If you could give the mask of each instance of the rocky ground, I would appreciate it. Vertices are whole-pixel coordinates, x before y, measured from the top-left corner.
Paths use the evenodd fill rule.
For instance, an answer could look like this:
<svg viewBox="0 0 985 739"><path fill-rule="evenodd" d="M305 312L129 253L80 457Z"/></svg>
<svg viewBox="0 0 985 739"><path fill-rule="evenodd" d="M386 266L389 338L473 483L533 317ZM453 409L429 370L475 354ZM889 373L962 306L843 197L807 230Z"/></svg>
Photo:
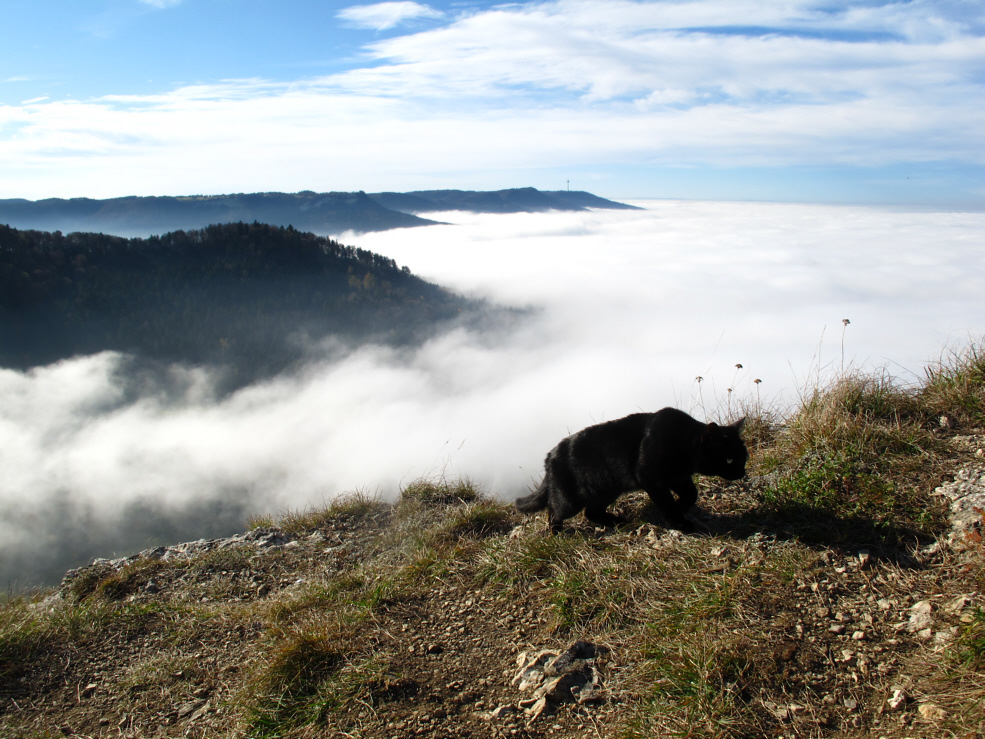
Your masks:
<svg viewBox="0 0 985 739"><path fill-rule="evenodd" d="M479 521L475 500L415 508L418 531L427 519L444 521L427 544L394 533L399 509L377 504L341 510L308 527L259 527L232 539L177 545L72 571L57 592L39 595L17 612L23 639L4 641L0 661L0 737L168 737L307 736L380 738L700 736L893 737L981 737L985 731L983 674L961 658L969 639L980 638L985 466L983 436L969 435L951 438L953 454L926 490L927 505L947 508L952 527L936 539L875 548L864 542L805 542L779 532L738 526L755 508L757 481L706 488L702 496L704 534L689 537L666 529L647 512L639 496L626 498L622 508L636 522L611 530L594 529L578 519L565 537L548 537L542 520L483 503L486 528L447 523L455 506Z"/></svg>

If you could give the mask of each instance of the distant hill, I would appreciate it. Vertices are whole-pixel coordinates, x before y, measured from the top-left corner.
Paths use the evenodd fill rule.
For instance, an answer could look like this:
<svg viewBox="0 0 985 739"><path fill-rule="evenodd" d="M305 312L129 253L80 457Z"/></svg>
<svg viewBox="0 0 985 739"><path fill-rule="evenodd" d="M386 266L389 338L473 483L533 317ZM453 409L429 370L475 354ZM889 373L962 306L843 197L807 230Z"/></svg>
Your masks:
<svg viewBox="0 0 985 739"><path fill-rule="evenodd" d="M307 191L296 193L261 193L208 196L154 197L127 197L99 200L87 198L31 200L15 199L0 200L0 221L16 228L69 232L100 232L129 237L144 236L179 230L199 229L211 224L255 221L276 226L290 226L324 235L353 231L362 233L433 224L434 222L385 207L362 192L348 193L316 193Z"/></svg>
<svg viewBox="0 0 985 739"><path fill-rule="evenodd" d="M626 209L635 207L601 198L586 192L541 192L531 187L491 192L447 190L396 193L332 192L262 193L203 196L124 197L101 200L87 198L30 200L22 199L0 199L0 223L16 228L68 233L73 232L98 232L127 237L143 237L172 231L199 229L211 224L254 221L277 226L288 226L322 235L337 235L349 231L362 233L435 224L415 214L454 210L488 213L543 212L551 210L583 210L589 208Z"/></svg>
<svg viewBox="0 0 985 739"><path fill-rule="evenodd" d="M116 349L144 359L227 367L231 387L283 371L304 358L330 335L354 344L370 340L393 344L418 343L452 321L478 317L483 306L415 276L386 257L295 229L258 224L233 223L139 239L81 233L65 235L0 227L0 366L23 369L82 354Z"/></svg>
<svg viewBox="0 0 985 739"><path fill-rule="evenodd" d="M411 214L457 210L481 213L500 213L566 211L581 211L591 209L639 209L634 206L605 199L584 191L541 191L531 187L491 191L438 190L403 193L373 193L368 196L389 209Z"/></svg>

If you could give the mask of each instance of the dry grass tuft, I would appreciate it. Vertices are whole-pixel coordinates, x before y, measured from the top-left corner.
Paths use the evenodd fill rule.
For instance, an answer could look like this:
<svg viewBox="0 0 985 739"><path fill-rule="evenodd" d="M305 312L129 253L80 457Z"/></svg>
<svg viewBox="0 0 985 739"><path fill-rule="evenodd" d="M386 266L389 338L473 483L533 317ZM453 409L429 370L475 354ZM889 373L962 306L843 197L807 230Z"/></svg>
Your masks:
<svg viewBox="0 0 985 739"><path fill-rule="evenodd" d="M795 535L813 540L832 541L832 536L876 546L898 546L903 540L916 541L932 539L944 526L944 510L938 505L927 506L925 485L942 474L941 463L948 451L947 443L929 424L930 414L918 391L902 387L886 372L869 375L851 371L824 388L815 388L805 395L799 408L774 431L773 442L753 454L753 468L770 475L771 484L763 493L762 513Z"/></svg>
<svg viewBox="0 0 985 739"><path fill-rule="evenodd" d="M985 354L980 343L971 342L966 348L946 351L936 363L925 369L926 378L919 392L919 399L928 415L947 418L961 426L985 426Z"/></svg>
<svg viewBox="0 0 985 739"><path fill-rule="evenodd" d="M422 479L412 482L401 490L401 501L415 501L425 505L438 506L457 505L477 501L484 497L478 486L466 477L453 481L442 479Z"/></svg>
<svg viewBox="0 0 985 739"><path fill-rule="evenodd" d="M289 511L282 513L275 523L276 527L292 535L299 536L336 524L355 525L389 515L392 507L378 495L356 490L358 491L336 497L330 504L322 508L308 508L298 511Z"/></svg>

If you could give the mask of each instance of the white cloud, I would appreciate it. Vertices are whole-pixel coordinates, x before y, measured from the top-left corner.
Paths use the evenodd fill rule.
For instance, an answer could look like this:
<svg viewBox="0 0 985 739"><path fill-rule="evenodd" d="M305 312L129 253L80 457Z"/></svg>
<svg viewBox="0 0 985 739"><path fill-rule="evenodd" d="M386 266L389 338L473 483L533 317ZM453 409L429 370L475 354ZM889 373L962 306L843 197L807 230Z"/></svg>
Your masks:
<svg viewBox="0 0 985 739"><path fill-rule="evenodd" d="M621 97L645 97L664 89L688 89L700 93L722 94L733 103L756 103L763 94L805 96L810 104L842 99L847 92L863 96L888 89L965 84L985 52L981 37L961 34L959 28L932 41L893 40L845 41L839 35L846 31L879 33L887 29L904 29L895 7L887 18L870 11L868 24L823 16L801 3L758 4L702 2L645 4L625 2L594 3L565 0L556 3L513 7L469 16L443 28L381 41L371 47L376 58L391 63L351 73L344 79L360 90L392 90L407 84L414 94L483 94L528 85L540 91L566 90L598 101ZM751 36L732 29L736 26L762 28L773 32ZM929 23L927 8L917 8L911 21ZM929 77L901 78L901 70L926 71ZM799 30L814 32L815 38L795 35ZM706 29L722 29L722 34L711 34Z"/></svg>
<svg viewBox="0 0 985 739"><path fill-rule="evenodd" d="M407 1L400 2L385 2L368 5L353 6L340 10L337 16L359 27L375 29L379 31L391 29L408 21L424 18L441 18L444 14L424 4Z"/></svg>
<svg viewBox="0 0 985 739"><path fill-rule="evenodd" d="M499 105L478 110L468 105L444 107L385 97L343 93L327 84L281 85L229 84L217 90L185 89L151 99L37 103L22 107L0 107L0 130L13 132L0 141L6 176L0 185L0 197L108 196L283 190L378 190L415 189L439 175L454 185L486 181L500 171L511 171L506 185L525 180L526 169L616 164L813 165L862 165L952 159L981 164L985 158L985 110L970 101L950 107L918 108L901 99L848 100L828 105L752 106L744 108L718 103L678 110L648 110L646 106L581 106L515 110Z"/></svg>
<svg viewBox="0 0 985 739"><path fill-rule="evenodd" d="M80 359L25 374L0 370L0 546L28 551L52 532L37 529L59 501L70 501L88 514L72 516L101 532L104 555L128 545L112 527L123 520L132 534L150 535L158 521L213 501L241 507L234 527L250 512L316 505L342 491L360 488L393 496L400 485L429 474L469 475L495 494L510 499L539 477L543 455L564 434L591 423L673 404L703 417L724 411L735 396L780 403L792 399L810 376L839 370L843 362L888 369L903 381L916 379L943 346L985 334L985 273L979 257L985 214L917 213L849 207L652 201L646 211L494 216L442 215L461 224L362 235L355 244L387 254L425 277L509 303L540 306L543 310L509 334L492 336L457 330L409 353L369 347L335 363L313 364L298 376L256 386L220 401L211 399L201 374L185 373L186 392L177 397L148 392L134 401L122 391L125 368L113 354ZM160 515L144 520L127 515L141 504L155 506Z"/></svg>
<svg viewBox="0 0 985 739"><path fill-rule="evenodd" d="M365 65L340 74L281 83L253 79L196 85L145 96L112 96L82 101L51 101L0 108L0 157L5 164L0 196L113 195L284 189L412 189L427 181L482 182L495 172L564 167L711 165L715 166L872 165L942 161L985 164L985 112L980 69L985 59L982 13L963 18L957 10L971 6L920 2L819 11L812 2L644 2L563 0L552 3L506 5L453 18L434 29L399 35L370 45ZM428 5L388 3L346 9L383 23L428 10Z"/></svg>

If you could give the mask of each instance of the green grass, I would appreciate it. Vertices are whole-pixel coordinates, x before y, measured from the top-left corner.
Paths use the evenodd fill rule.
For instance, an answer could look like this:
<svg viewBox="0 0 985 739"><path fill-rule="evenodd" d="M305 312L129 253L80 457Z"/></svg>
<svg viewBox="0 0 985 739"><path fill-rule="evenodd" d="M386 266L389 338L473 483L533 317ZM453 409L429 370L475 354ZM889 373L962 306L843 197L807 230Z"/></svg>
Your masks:
<svg viewBox="0 0 985 739"><path fill-rule="evenodd" d="M958 657L965 666L978 670L985 670L985 611L979 608L975 611L972 622L964 628L957 641Z"/></svg>
<svg viewBox="0 0 985 739"><path fill-rule="evenodd" d="M372 659L359 657L358 652L366 646L361 631L378 609L395 595L394 578L363 572L348 572L322 583L311 584L270 605L266 613L267 644L263 645L264 664L255 671L241 700L247 709L249 737L276 737L305 726L323 725L331 714L381 680L380 670Z"/></svg>
<svg viewBox="0 0 985 739"><path fill-rule="evenodd" d="M36 663L58 654L69 654L85 649L112 634L114 639L125 640L151 633L177 634L187 615L185 609L153 602L135 603L121 603L99 597L90 597L79 603L57 602L49 609L38 609L25 599L14 599L0 606L0 693L14 686L18 680L28 674Z"/></svg>
<svg viewBox="0 0 985 739"><path fill-rule="evenodd" d="M727 626L740 599L736 585L746 583L742 573L708 575L681 568L662 593L655 593L645 602L640 615L643 624L636 680L641 697L629 725L629 736L668 736L721 735L725 727L742 713L736 697L743 690L743 679L749 667L748 654L737 648L737 638Z"/></svg>
<svg viewBox="0 0 985 739"><path fill-rule="evenodd" d="M29 609L29 602L23 597L9 599L0 606L0 692L24 675L37 652L44 648L49 639L50 630L45 617Z"/></svg>
<svg viewBox="0 0 985 739"><path fill-rule="evenodd" d="M401 501L416 501L431 505L455 505L478 501L484 497L480 488L468 478L463 478L453 481L443 479L432 479L422 478L407 485L401 491Z"/></svg>
<svg viewBox="0 0 985 739"><path fill-rule="evenodd" d="M354 571L345 573L322 582L311 583L273 601L268 607L266 614L267 625L271 632L280 635L291 632L304 631L312 623L331 623L341 626L357 625L368 619L379 606L395 595L398 587L395 576L378 573L363 573Z"/></svg>
<svg viewBox="0 0 985 739"><path fill-rule="evenodd" d="M929 506L921 481L935 479L936 467L945 450L945 442L934 430L933 411L921 389L904 387L887 373L848 372L825 387L816 387L803 396L800 406L775 431L773 444L753 454L752 468L759 472L772 474L772 484L760 492L762 504L756 516L803 539L834 544L851 539L894 546L903 539L929 539L942 529L945 511L939 506Z"/></svg>
<svg viewBox="0 0 985 739"><path fill-rule="evenodd" d="M295 536L301 536L317 530L335 525L356 525L379 516L387 516L392 508L377 495L359 491L337 497L326 507L311 507L300 510L286 510L276 517L270 515L252 516L249 522L251 528L276 527Z"/></svg>
<svg viewBox="0 0 985 739"><path fill-rule="evenodd" d="M586 538L578 534L556 536L538 532L537 534L520 537L514 540L508 539L494 539L481 555L476 577L480 584L487 582L505 583L510 585L549 578L575 558L587 543Z"/></svg>
<svg viewBox="0 0 985 739"><path fill-rule="evenodd" d="M292 639L281 640L268 651L267 666L252 688L258 697L250 711L249 735L255 737L276 737L286 730L317 722L322 714L320 694L323 684L344 664L345 654L339 650L339 641L330 634L307 633Z"/></svg>
<svg viewBox="0 0 985 739"><path fill-rule="evenodd" d="M894 378L884 373L872 375L849 373L838 379L828 387L814 389L802 402L800 409L788 422L786 433L780 437L780 446L801 459L838 455L859 467L884 468L894 460L925 459L927 454L937 446L936 439L924 427L925 418L914 394L898 385Z"/></svg>
<svg viewBox="0 0 985 739"><path fill-rule="evenodd" d="M644 677L649 687L641 698L638 709L625 734L629 737L675 736L682 737L723 735L741 712L737 704L748 662L725 635L706 632L691 635L689 639L670 644L660 639L643 647Z"/></svg>
<svg viewBox="0 0 985 739"><path fill-rule="evenodd" d="M964 426L985 426L985 355L980 342L972 342L962 349L945 351L938 362L925 369L925 379L917 397L929 415L946 416Z"/></svg>
<svg viewBox="0 0 985 739"><path fill-rule="evenodd" d="M480 500L463 505L455 509L440 526L440 530L443 535L452 539L467 538L481 538L504 533L513 528L517 521L517 516L512 507L488 500Z"/></svg>
<svg viewBox="0 0 985 739"><path fill-rule="evenodd" d="M170 568L160 560L143 558L136 561L126 566L119 571L107 575L98 581L90 593L91 597L100 598L111 601L121 601L145 587L150 580L157 574Z"/></svg>

